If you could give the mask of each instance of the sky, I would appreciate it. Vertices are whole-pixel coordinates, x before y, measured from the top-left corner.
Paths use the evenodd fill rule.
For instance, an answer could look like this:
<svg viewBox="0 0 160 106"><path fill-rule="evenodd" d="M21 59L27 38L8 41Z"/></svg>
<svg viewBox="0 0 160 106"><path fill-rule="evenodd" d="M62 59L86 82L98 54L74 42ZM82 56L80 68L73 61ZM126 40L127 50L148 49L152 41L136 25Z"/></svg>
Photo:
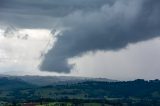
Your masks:
<svg viewBox="0 0 160 106"><path fill-rule="evenodd" d="M40 0L1 0L0 3L0 74L19 75L58 75L90 77L101 77L119 80L130 80L139 78L148 79L160 79L160 4L160 0Z"/></svg>

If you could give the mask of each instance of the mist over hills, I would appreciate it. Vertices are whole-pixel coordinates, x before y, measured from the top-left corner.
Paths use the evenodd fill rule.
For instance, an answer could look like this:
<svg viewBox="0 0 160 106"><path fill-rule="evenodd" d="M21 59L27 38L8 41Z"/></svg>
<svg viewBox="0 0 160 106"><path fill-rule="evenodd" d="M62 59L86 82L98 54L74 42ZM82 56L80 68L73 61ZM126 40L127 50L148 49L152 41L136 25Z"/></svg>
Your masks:
<svg viewBox="0 0 160 106"><path fill-rule="evenodd" d="M82 77L66 76L28 76L30 75L22 76L12 76L4 75L0 75L0 78L7 77L5 78L14 79L18 79L27 83L28 83L40 86L54 85L61 84L72 84L81 82L90 81L96 81L111 82L115 82L118 80L114 80L105 78L96 78Z"/></svg>

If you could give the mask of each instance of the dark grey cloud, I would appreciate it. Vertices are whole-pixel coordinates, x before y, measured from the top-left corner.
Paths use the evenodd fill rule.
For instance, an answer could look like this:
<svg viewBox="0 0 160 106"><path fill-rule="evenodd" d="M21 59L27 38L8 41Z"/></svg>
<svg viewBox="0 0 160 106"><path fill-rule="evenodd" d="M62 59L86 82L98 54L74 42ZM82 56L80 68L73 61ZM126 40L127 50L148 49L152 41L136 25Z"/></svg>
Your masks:
<svg viewBox="0 0 160 106"><path fill-rule="evenodd" d="M62 32L63 35L57 36L57 40L53 48L46 54L44 59L40 67L41 70L47 71L51 71L68 73L75 66L68 64L68 59L75 57L80 56L88 52L104 51L109 50L118 50L123 48L127 46L128 44L146 40L151 39L160 35L160 0L0 0L0 25L4 25L9 24L14 25L18 27L33 28L51 28L58 23L58 27L62 27L70 29Z"/></svg>
<svg viewBox="0 0 160 106"><path fill-rule="evenodd" d="M62 35L57 36L57 40L53 48L46 54L44 59L40 67L41 70L48 71L53 71L61 73L61 72L65 73L69 73L74 66L69 64L68 63L68 59L75 57L80 56L88 52L102 51L111 50L118 50L127 46L128 44L151 39L160 36L160 0L117 0L111 5L105 4L98 8L94 11L87 12L83 11L75 11L59 20L62 22L61 26L69 28L69 30L63 31Z"/></svg>
<svg viewBox="0 0 160 106"><path fill-rule="evenodd" d="M0 3L0 23L16 25L16 26L23 27L37 28L38 27L43 28L45 27L50 29L57 20L55 19L60 18L66 16L74 12L79 10L87 12L90 11L94 11L101 7L103 5L107 3L111 5L112 5L114 1L112 0L1 0Z"/></svg>

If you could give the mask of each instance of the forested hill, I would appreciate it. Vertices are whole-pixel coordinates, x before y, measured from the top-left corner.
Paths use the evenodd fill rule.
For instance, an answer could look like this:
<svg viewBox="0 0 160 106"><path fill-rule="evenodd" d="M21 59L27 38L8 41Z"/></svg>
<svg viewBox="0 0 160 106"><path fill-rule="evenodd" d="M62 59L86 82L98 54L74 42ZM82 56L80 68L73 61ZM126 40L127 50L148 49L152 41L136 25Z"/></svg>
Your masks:
<svg viewBox="0 0 160 106"><path fill-rule="evenodd" d="M92 81L77 84L69 86L63 86L67 89L69 89L70 88L80 90L77 92L80 92L84 91L89 94L87 95L90 97L102 97L100 98L106 97L123 98L135 97L138 98L159 98L160 100L160 80L153 80L147 81L140 79L133 81L111 82L102 82ZM61 88L60 86L59 88Z"/></svg>
<svg viewBox="0 0 160 106"><path fill-rule="evenodd" d="M111 82L101 81L88 81L71 84L56 85L40 86L36 86L32 84L27 83L19 79L13 79L1 78L0 83L0 100L9 101L13 101L11 100L18 101L37 100L41 98L52 99L79 99L108 99L112 98L125 99L131 99L129 98L136 99L149 99L160 100L160 80L153 80L147 81L140 79L132 81Z"/></svg>
<svg viewBox="0 0 160 106"><path fill-rule="evenodd" d="M1 77L0 78L0 91L12 90L23 89L37 87L35 85L28 83L20 79L16 78Z"/></svg>

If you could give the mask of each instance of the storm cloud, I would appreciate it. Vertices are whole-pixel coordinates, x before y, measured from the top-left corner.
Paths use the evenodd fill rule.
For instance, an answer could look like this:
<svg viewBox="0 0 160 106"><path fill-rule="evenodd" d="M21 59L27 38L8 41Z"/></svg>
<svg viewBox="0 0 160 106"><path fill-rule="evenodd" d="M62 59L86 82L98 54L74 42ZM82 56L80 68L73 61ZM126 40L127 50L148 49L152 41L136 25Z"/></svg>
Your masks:
<svg viewBox="0 0 160 106"><path fill-rule="evenodd" d="M119 50L126 47L129 44L147 40L160 36L160 0L0 0L0 25L6 25L10 24L19 28L30 28L32 29L37 28L52 29L53 27L57 30L63 29L60 34L61 35L56 36L56 41L52 48L45 55L43 60L39 68L43 71L46 71L62 73L69 73L74 67L74 65L68 63L68 60L72 58L79 57L89 52L103 51L107 51L112 50L112 51Z"/></svg>
<svg viewBox="0 0 160 106"><path fill-rule="evenodd" d="M22 28L49 28L53 27L56 22L57 24L57 19L64 17L74 12L79 10L87 12L92 11L94 11L100 8L106 3L112 5L114 1L112 0L39 0L1 0L0 3L0 24L10 24L15 25Z"/></svg>
<svg viewBox="0 0 160 106"><path fill-rule="evenodd" d="M118 50L126 47L128 44L151 39L160 35L160 1L158 0L118 0L113 3L113 5L105 4L100 8L95 11L87 12L79 10L80 11L76 11L60 20L64 28L65 26L70 30L63 31L61 36L57 36L57 40L53 48L46 54L44 59L40 67L41 70L49 71L53 71L61 73L69 73L74 66L74 65L68 63L68 59L81 56L88 52L104 51L111 50Z"/></svg>

